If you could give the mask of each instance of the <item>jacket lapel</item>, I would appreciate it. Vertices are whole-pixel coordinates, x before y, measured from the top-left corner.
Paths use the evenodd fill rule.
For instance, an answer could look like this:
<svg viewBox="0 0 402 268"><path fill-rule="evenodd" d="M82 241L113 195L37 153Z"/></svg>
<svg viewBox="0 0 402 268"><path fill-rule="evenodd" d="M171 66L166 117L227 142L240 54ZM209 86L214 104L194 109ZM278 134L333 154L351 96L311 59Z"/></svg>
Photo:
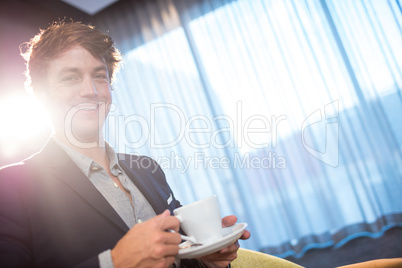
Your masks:
<svg viewBox="0 0 402 268"><path fill-rule="evenodd" d="M74 191L86 202L90 204L98 211L126 233L129 229L128 227L114 209L90 181L81 171L63 150L51 138L40 154L40 155L44 157L44 161L40 161L45 164L44 168L48 167L54 176L63 182L68 187Z"/></svg>
<svg viewBox="0 0 402 268"><path fill-rule="evenodd" d="M152 173L151 170L155 167L147 168L141 167L139 168L132 164L132 158L136 157L141 158L140 156L132 155L125 155L119 154L119 163L122 168L148 201L153 208L156 214L161 214L165 209L169 209L172 212L174 208L169 206L168 201L170 196L172 196L171 191L169 187L166 182L162 183L165 179L164 177L160 177L161 174L157 173Z"/></svg>

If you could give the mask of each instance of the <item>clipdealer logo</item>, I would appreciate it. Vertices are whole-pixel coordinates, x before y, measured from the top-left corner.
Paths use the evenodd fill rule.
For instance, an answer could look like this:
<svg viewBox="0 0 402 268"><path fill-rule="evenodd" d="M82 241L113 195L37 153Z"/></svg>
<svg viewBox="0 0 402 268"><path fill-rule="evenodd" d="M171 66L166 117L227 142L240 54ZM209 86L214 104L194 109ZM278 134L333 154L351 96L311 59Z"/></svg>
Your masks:
<svg viewBox="0 0 402 268"><path fill-rule="evenodd" d="M242 104L240 100L236 104L236 112L232 116L221 115L210 118L204 115L195 115L187 118L179 106L168 103L158 103L150 104L150 116L149 120L138 114L134 114L127 116L114 113L117 108L113 103L107 120L105 133L114 133L115 143L110 145L118 152L133 152L145 146L151 149L174 150L179 144L192 149L194 154L182 156L171 153L165 157L158 156L154 157L162 168L177 168L184 172L190 168L249 168L286 169L286 158L274 152L279 140L278 130L280 125L288 119L286 115L273 115L269 118L260 114L255 114L248 117L244 116ZM302 122L301 131L301 141L304 148L310 155L329 166L336 167L339 161L339 101L336 100L313 112ZM82 142L75 138L72 128L74 118L77 108L73 107L67 114L65 118L65 134L71 143L82 148L92 148L96 146L104 146L104 144ZM209 156L204 149L221 149L229 148L234 148L232 157L222 156ZM107 112L103 111L99 115L99 122L103 122ZM168 125L164 119L169 118L175 125ZM169 131L170 135L160 136L164 131ZM127 134L132 133L134 129L137 137ZM325 129L324 134L316 129ZM252 151L261 153L256 156ZM237 149L241 149L245 152L240 153ZM268 147L274 149L269 151Z"/></svg>
<svg viewBox="0 0 402 268"><path fill-rule="evenodd" d="M287 120L287 115L281 115L279 116L273 115L269 118L263 115L257 114L245 118L243 111L242 104L239 100L236 105L236 113L234 116L220 115L210 118L204 115L199 114L187 117L179 106L168 103L156 103L150 104L150 117L148 121L144 116L137 114L127 115L117 115L113 113L116 109L115 105L111 106L109 115L107 119L107 133L113 133L117 137L116 141L118 150L124 152L128 149L138 149L144 146L148 146L152 149L167 149L172 148L182 142L186 142L186 146L196 149L202 149L211 148L222 149L227 147L234 148L239 148L262 149L270 147L276 148L278 139L278 125ZM72 128L74 116L78 110L74 106L67 114L65 118L65 132L66 136L72 144L85 148L100 146L96 143L87 143L79 141L74 135ZM135 129L136 137L126 135L129 129ZM99 113L99 122L103 122L104 114ZM163 135L164 132L169 132L169 135ZM166 122L165 118L169 118L170 122ZM199 139L202 135L203 139Z"/></svg>
<svg viewBox="0 0 402 268"><path fill-rule="evenodd" d="M307 152L315 158L332 167L337 167L339 163L339 124L338 120L339 114L339 102L340 101L336 100L324 106L324 112L320 109L318 109L308 116L304 121L302 125L302 143ZM317 128L319 127L325 127L325 135L321 135L313 138L310 140L321 140L321 144L324 144L323 148L320 150L316 144L312 144L306 141L309 135L306 130L311 129ZM314 133L314 130L310 132L310 133Z"/></svg>

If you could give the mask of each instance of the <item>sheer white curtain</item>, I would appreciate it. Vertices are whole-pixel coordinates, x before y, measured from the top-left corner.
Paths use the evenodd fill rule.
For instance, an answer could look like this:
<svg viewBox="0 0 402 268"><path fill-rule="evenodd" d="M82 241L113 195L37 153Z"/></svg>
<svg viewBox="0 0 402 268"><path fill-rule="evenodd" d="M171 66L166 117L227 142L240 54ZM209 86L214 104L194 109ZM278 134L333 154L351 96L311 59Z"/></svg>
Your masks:
<svg viewBox="0 0 402 268"><path fill-rule="evenodd" d="M301 256L308 248L340 245L357 236L365 235L378 236L387 229L402 224L402 198L400 194L402 183L402 125L401 66L402 60L401 9L398 1L261 1L251 0L229 1L171 1L126 1L97 19L96 24L109 31L125 55L125 64L115 83L114 104L106 131L109 141L118 151L152 156L161 165L176 196L184 204L214 194L218 194L223 214L236 214L241 222L247 222L254 236L242 246L282 256Z"/></svg>

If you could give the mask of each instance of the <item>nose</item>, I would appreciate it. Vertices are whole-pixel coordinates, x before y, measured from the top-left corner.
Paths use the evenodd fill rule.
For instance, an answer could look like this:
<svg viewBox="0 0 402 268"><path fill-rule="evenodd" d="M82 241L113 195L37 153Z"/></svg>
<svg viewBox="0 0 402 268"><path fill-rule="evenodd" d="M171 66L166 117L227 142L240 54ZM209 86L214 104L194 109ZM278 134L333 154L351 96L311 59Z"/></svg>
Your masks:
<svg viewBox="0 0 402 268"><path fill-rule="evenodd" d="M80 90L80 95L83 97L92 97L97 95L98 94L95 83L94 82L91 78L86 78L82 84L82 86Z"/></svg>

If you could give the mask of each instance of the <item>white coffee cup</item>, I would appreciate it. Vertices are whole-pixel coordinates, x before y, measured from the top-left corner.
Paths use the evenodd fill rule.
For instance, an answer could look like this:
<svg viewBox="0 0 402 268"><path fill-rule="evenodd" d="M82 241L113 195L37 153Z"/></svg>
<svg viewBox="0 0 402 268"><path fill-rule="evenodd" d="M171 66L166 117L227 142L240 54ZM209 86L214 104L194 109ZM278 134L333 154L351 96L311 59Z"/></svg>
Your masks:
<svg viewBox="0 0 402 268"><path fill-rule="evenodd" d="M190 241L190 242L204 245L216 241L223 237L222 231L220 206L216 195L212 196L178 208L173 211L175 216L181 221L180 226L187 235L187 236L182 235L182 239Z"/></svg>

